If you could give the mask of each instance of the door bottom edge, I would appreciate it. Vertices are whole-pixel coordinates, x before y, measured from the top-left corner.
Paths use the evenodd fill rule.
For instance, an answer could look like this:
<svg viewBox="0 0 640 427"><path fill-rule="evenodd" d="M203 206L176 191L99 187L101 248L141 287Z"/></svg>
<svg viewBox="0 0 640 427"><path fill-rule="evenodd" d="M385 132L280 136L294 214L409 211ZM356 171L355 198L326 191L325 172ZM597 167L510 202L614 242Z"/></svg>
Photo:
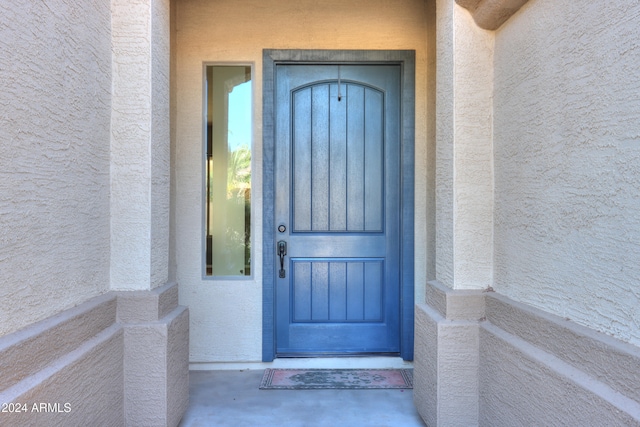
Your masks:
<svg viewBox="0 0 640 427"><path fill-rule="evenodd" d="M400 352L351 352L349 353L339 352L279 352L275 354L275 358L360 358L393 357L400 357Z"/></svg>

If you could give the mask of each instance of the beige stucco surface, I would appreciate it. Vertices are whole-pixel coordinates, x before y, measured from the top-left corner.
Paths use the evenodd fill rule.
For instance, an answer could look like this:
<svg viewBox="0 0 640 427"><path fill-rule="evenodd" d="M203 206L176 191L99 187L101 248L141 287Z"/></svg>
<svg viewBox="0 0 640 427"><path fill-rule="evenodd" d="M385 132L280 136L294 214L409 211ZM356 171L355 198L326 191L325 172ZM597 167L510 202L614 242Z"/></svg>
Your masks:
<svg viewBox="0 0 640 427"><path fill-rule="evenodd" d="M472 14L474 20L480 28L491 30L496 30L523 6L529 0L455 0L457 4L468 9Z"/></svg>
<svg viewBox="0 0 640 427"><path fill-rule="evenodd" d="M264 48L289 49L416 49L416 261L416 300L423 300L426 275L427 241L426 219L427 103L427 30L426 3L420 0L403 0L398 2L374 1L255 1L235 2L231 1L179 0L176 5L176 123L175 152L176 198L176 260L181 304L189 306L191 318L191 362L240 361L256 361L261 359L262 298L260 213L262 209L261 191L262 89L262 52ZM202 279L202 194L203 62L254 64L254 68L253 217L259 219L253 223L253 276L252 280L220 281Z"/></svg>
<svg viewBox="0 0 640 427"><path fill-rule="evenodd" d="M164 285L168 279L169 244L170 162L169 72L170 8L169 0L113 0L111 4L112 19L113 83L111 130L110 213L111 265L110 276L112 290L148 290Z"/></svg>
<svg viewBox="0 0 640 427"><path fill-rule="evenodd" d="M106 0L29 2L10 0L0 2L0 52L0 239L0 336L73 306L107 290L109 283L109 199L111 84L110 3Z"/></svg>
<svg viewBox="0 0 640 427"><path fill-rule="evenodd" d="M495 290L510 297L590 327L636 345L640 345L640 168L640 129L638 122L640 111L640 41L639 34L640 4L635 1L618 1L587 5L570 1L537 0L528 3L496 33L494 113L495 179Z"/></svg>
<svg viewBox="0 0 640 427"><path fill-rule="evenodd" d="M436 29L436 194L435 212L436 220L436 278L447 287L458 289L482 289L491 285L493 278L493 214L492 125L493 33L477 27L468 11L451 1L436 0Z"/></svg>

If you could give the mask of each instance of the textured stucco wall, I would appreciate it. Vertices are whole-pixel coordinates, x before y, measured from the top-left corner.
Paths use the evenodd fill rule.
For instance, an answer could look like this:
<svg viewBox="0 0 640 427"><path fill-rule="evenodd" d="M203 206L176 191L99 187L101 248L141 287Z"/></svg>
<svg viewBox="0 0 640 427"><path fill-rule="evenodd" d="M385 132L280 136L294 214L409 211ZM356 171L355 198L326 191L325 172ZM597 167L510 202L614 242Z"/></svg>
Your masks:
<svg viewBox="0 0 640 427"><path fill-rule="evenodd" d="M478 399L479 387L478 369L479 363L479 341L478 320L485 316L484 292L480 290L453 290L436 281L431 281L427 284L426 295L426 304L416 304L416 336L414 370L414 402L419 413L429 426L471 426L478 425L479 403Z"/></svg>
<svg viewBox="0 0 640 427"><path fill-rule="evenodd" d="M454 245L453 226L454 214L453 183L454 135L453 131L454 117L454 84L453 76L455 55L453 51L454 35L454 24L453 17L455 5L451 0L436 0L436 139L436 188L435 192L436 206L435 230L436 238L436 278L445 285L453 288L454 272Z"/></svg>
<svg viewBox="0 0 640 427"><path fill-rule="evenodd" d="M170 159L170 45L171 37L170 33L171 11L170 0L153 0L151 12L152 36L153 43L151 49L152 60L151 79L153 83L151 110L152 117L151 150L151 268L150 288L155 288L166 284L169 278L170 215Z"/></svg>
<svg viewBox="0 0 640 427"><path fill-rule="evenodd" d="M116 322L117 300L111 293L94 298L63 312L10 334L0 337L0 403L26 404L26 411L13 412L7 408L0 415L0 426L77 426L83 425L124 426L123 371L124 343L122 326ZM40 403L50 404L56 409L40 412Z"/></svg>
<svg viewBox="0 0 640 427"><path fill-rule="evenodd" d="M640 160L640 54L640 4L634 0L587 4L570 1L537 0L529 3L496 33L495 62L494 134L495 154L495 289L500 293L640 346Z"/></svg>
<svg viewBox="0 0 640 427"><path fill-rule="evenodd" d="M11 406L0 412L0 426L177 426L187 407L189 395L188 344L188 309L179 305L177 284L170 284L150 291L111 292L91 299L77 306L0 338L0 403L24 404L28 410L12 413ZM61 412L41 413L33 410L35 403L37 410L40 402L60 405Z"/></svg>
<svg viewBox="0 0 640 427"><path fill-rule="evenodd" d="M155 288L167 283L169 262L170 144L169 78L170 8L169 0L112 0L113 53L113 111L111 127L111 288L115 290L142 290Z"/></svg>
<svg viewBox="0 0 640 427"><path fill-rule="evenodd" d="M513 301L497 293L486 293L486 320L480 323L480 356L479 377L480 425L501 426L528 425L563 426L640 426L640 348L636 347L549 313Z"/></svg>
<svg viewBox="0 0 640 427"><path fill-rule="evenodd" d="M640 378L640 348L528 305L516 302L498 293L478 290L452 290L436 281L427 284L427 304L416 304L416 342L414 368L414 400L417 410L429 426L500 426L531 425L586 426L640 426L640 390L637 386Z"/></svg>
<svg viewBox="0 0 640 427"><path fill-rule="evenodd" d="M496 30L523 6L529 0L455 0L457 4L470 10L475 21L479 27L490 30Z"/></svg>
<svg viewBox="0 0 640 427"><path fill-rule="evenodd" d="M491 284L493 271L493 240L492 106L493 50L494 37L493 33L477 27L468 11L449 0L437 0L436 31L437 64L436 69L436 218L436 278L451 289L474 289L485 288Z"/></svg>
<svg viewBox="0 0 640 427"><path fill-rule="evenodd" d="M0 197L0 336L77 304L105 291L109 283L109 144L111 72L110 4L108 0L53 0L45 2L27 2L19 0L4 0L0 5Z"/></svg>
<svg viewBox="0 0 640 427"><path fill-rule="evenodd" d="M427 236L426 224L427 100L427 31L426 4L421 0L404 0L396 2L354 0L317 2L308 0L293 2L279 0L234 2L230 1L181 0L177 2L176 29L177 78L176 109L176 258L181 304L189 306L191 319L191 361L196 362L227 361L257 361L261 359L262 288L261 283L261 225L259 221L262 204L261 196L262 84L262 49L416 49L416 261L416 299L422 302L426 278ZM254 225L253 256L254 276L252 280L229 282L201 280L202 216L202 143L203 63L207 61L225 63L254 63L254 91L253 210Z"/></svg>

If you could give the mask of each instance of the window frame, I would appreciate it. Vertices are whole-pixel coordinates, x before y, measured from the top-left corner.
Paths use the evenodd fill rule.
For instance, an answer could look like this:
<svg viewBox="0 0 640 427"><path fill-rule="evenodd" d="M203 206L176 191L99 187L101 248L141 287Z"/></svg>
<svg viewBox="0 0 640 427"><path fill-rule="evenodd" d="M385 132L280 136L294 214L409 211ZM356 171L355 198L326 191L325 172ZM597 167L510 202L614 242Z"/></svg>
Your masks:
<svg viewBox="0 0 640 427"><path fill-rule="evenodd" d="M201 169L201 199L200 206L201 212L200 241L201 255L200 266L201 278L205 281L230 281L234 282L243 281L253 281L256 276L255 271L256 266L255 261L256 226L255 222L256 214L256 206L254 195L254 173L256 164L255 153L255 134L256 130L255 121L256 90L255 62L247 62L243 61L235 62L205 61L202 64L202 82L201 86L202 96L202 109L201 122L202 142L200 155ZM251 131L250 135L251 167L251 194L249 198L250 204L250 247L249 258L251 262L250 275L221 275L207 274L207 205L208 201L207 186L207 167L208 105L207 69L211 66L220 67L246 67L250 69L251 77L250 83L251 91L250 111Z"/></svg>

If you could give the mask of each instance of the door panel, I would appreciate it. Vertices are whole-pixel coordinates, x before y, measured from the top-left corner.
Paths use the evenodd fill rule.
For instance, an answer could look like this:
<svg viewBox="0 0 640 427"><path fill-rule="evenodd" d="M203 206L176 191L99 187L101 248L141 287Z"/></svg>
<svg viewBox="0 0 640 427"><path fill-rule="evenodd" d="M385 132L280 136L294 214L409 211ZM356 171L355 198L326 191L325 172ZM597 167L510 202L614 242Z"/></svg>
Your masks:
<svg viewBox="0 0 640 427"><path fill-rule="evenodd" d="M372 259L360 260L335 258L324 260L316 258L311 260L299 259L292 262L292 273L291 281L293 285L292 295L293 303L292 322L327 322L331 323L342 322L383 321L383 267L384 261L380 259Z"/></svg>
<svg viewBox="0 0 640 427"><path fill-rule="evenodd" d="M277 70L275 217L277 225L284 225L287 230L276 234L276 240L287 241L287 255L282 259L285 275L276 277L276 351L278 355L348 354L361 353L397 353L400 349L400 235L400 102L400 66L394 65L278 65Z"/></svg>
<svg viewBox="0 0 640 427"><path fill-rule="evenodd" d="M380 91L352 84L344 84L345 102L337 102L337 84L321 83L298 90L293 93L293 229L297 232L314 232L367 231L382 232L384 215L383 189L384 173L383 157L384 149L383 95Z"/></svg>

